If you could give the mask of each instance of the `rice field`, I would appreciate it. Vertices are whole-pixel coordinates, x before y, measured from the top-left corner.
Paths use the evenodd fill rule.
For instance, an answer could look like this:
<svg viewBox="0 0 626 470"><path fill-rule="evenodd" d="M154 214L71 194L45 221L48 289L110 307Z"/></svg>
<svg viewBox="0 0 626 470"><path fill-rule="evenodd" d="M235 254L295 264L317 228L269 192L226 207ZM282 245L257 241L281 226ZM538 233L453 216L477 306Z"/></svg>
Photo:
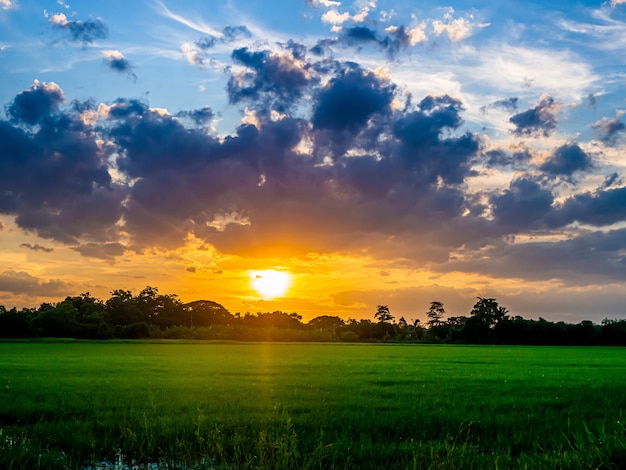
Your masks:
<svg viewBox="0 0 626 470"><path fill-rule="evenodd" d="M0 468L155 469L354 469L409 469L626 468L626 348L598 347L518 347L364 344L153 342L10 342L0 343Z"/></svg>

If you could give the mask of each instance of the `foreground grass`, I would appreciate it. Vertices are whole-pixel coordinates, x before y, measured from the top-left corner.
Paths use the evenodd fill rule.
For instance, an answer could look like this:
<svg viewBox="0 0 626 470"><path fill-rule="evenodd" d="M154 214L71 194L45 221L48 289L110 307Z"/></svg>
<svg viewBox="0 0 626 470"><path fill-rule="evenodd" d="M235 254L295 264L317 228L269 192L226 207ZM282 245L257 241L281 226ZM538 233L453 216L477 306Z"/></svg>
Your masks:
<svg viewBox="0 0 626 470"><path fill-rule="evenodd" d="M96 468L103 461L167 468L446 468L626 468L626 348L577 348L310 344L123 343L71 342L67 343L0 343L0 468Z"/></svg>

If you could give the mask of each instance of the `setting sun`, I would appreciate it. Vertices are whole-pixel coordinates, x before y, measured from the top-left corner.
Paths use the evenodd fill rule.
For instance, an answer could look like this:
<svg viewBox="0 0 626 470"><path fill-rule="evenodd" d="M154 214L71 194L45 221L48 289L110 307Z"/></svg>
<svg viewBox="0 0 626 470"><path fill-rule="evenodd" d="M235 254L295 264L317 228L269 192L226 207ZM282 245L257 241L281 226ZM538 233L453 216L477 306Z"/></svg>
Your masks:
<svg viewBox="0 0 626 470"><path fill-rule="evenodd" d="M291 276L289 273L268 269L269 270L255 271L250 271L251 284L254 289L265 298L270 299L283 295L291 285Z"/></svg>

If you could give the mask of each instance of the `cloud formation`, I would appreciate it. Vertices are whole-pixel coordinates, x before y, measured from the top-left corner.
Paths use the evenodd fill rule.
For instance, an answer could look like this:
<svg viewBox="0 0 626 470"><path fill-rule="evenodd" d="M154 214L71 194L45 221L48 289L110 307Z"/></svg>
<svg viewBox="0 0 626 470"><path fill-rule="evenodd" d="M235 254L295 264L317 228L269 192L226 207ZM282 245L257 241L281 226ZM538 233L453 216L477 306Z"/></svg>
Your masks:
<svg viewBox="0 0 626 470"><path fill-rule="evenodd" d="M66 295L71 286L60 280L53 280L43 281L23 271L6 270L0 274L0 292L9 292L18 295L42 296L45 297Z"/></svg>
<svg viewBox="0 0 626 470"><path fill-rule="evenodd" d="M540 166L540 170L550 176L560 176L558 175L570 176L575 172L579 172L588 170L593 167L593 162L590 156L580 148L580 146L574 143L568 143L557 148L544 163Z"/></svg>
<svg viewBox="0 0 626 470"><path fill-rule="evenodd" d="M20 247L26 248L33 251L41 251L46 253L50 253L54 251L54 249L52 248L48 248L37 243L33 244L29 243L23 243L19 245L21 246Z"/></svg>
<svg viewBox="0 0 626 470"><path fill-rule="evenodd" d="M537 135L548 136L556 129L558 113L560 108L559 104L551 96L543 95L535 107L515 115L511 117L509 121L515 126L513 133L519 136L528 136Z"/></svg>
<svg viewBox="0 0 626 470"><path fill-rule="evenodd" d="M52 115L65 100L64 94L60 87L54 82L48 83L41 83L36 79L29 89L20 92L9 106L7 110L9 116L16 122L22 122L29 125L33 125Z"/></svg>
<svg viewBox="0 0 626 470"><path fill-rule="evenodd" d="M71 20L63 13L50 15L49 22L55 29L65 31L69 40L89 44L99 39L105 39L108 35L108 28L102 19L98 18L87 20Z"/></svg>
<svg viewBox="0 0 626 470"><path fill-rule="evenodd" d="M120 51L116 50L104 50L101 52L107 66L112 70L125 74L134 81L138 80L136 74L132 71L133 67Z"/></svg>
<svg viewBox="0 0 626 470"><path fill-rule="evenodd" d="M626 124L618 118L613 119L603 118L595 123L593 127L597 132L597 138L607 145L615 145L618 141L626 132Z"/></svg>
<svg viewBox="0 0 626 470"><path fill-rule="evenodd" d="M402 15L380 14L372 2L349 9L332 0L309 0L323 21L324 36L258 40L259 25L217 27L176 15L161 4L161 13L184 29L158 52L189 70L194 89L212 79L219 83L209 98L193 96L181 110L154 99L113 93L102 103L97 96L78 102L56 83L35 81L23 91L11 92L0 127L0 212L26 234L68 245L74 253L113 264L127 255L180 249L192 240L227 256L281 258L342 255L367 257L379 272L392 272L394 266L444 273L475 273L501 278L584 283L585 272L595 279L622 281L626 195L621 154L626 128L620 111L602 110L575 133L577 114L591 95L601 109L595 74L571 52L510 44L496 50L492 43L476 57L478 32L487 26L472 16L448 10L437 21L408 17L407 24L390 24ZM108 29L102 19L81 22L61 12L48 20L70 40L88 45L107 37ZM108 69L136 78L133 65L119 50L109 47L98 52ZM7 272L4 283L21 293L42 283L21 273ZM177 49L194 65L215 65L216 72L187 66ZM25 243L21 247L41 254L48 252L44 245ZM347 292L343 298L346 302L363 294ZM454 55L453 66L437 68ZM415 58L407 65L398 62L407 55ZM570 259L579 250L586 250L579 260Z"/></svg>
<svg viewBox="0 0 626 470"><path fill-rule="evenodd" d="M95 129L84 122L78 110L81 106L59 109L65 95L56 83L40 83L35 81L30 88L18 94L7 109L12 122L0 121L0 137L4 144L0 150L0 187L4 188L0 196L0 212L15 216L19 227L36 233L40 236L64 242L76 242L79 237L88 236L105 239L115 230L111 227L121 216L121 201L124 196L119 186L113 183L106 160L108 155L99 142L100 136L96 134ZM84 102L84 109L92 105Z"/></svg>

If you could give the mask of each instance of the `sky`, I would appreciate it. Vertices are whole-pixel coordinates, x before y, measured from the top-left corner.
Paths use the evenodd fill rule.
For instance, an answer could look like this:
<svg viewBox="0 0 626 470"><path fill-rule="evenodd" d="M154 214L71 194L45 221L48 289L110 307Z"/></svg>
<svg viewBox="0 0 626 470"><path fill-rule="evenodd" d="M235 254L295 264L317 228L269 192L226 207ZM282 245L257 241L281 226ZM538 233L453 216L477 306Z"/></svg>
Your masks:
<svg viewBox="0 0 626 470"><path fill-rule="evenodd" d="M184 1L152 0L62 1L0 0L0 306L31 307L87 292L104 300L117 288L137 292L149 285L186 302L203 299L219 302L232 312L298 312L307 321L319 315L372 319L378 305L388 305L395 318L424 319L431 301L442 301L448 315L468 315L477 297L494 298L513 315L569 322L626 318L626 4L626 0L590 1L430 1L366 0ZM270 269L279 273L284 289L258 289L272 279Z"/></svg>

